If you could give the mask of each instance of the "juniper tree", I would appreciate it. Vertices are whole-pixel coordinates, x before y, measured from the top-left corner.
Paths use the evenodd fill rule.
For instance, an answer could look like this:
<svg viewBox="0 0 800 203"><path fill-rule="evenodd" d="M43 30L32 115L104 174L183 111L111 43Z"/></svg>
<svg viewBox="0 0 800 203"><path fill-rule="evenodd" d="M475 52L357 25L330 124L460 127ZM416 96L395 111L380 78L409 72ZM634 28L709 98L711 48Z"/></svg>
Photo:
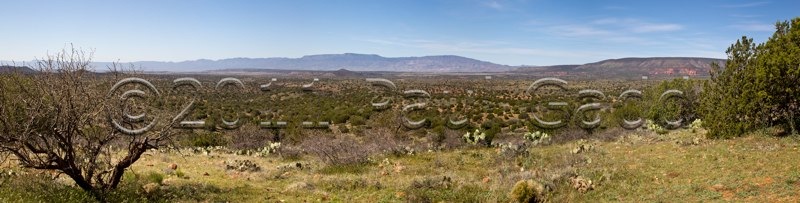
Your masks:
<svg viewBox="0 0 800 203"><path fill-rule="evenodd" d="M751 38L743 37L727 49L728 59L722 68L719 64L712 64L711 79L704 84L704 89L701 99L701 112L705 126L709 131L708 137L727 137L738 136L750 130L771 126L782 126L797 135L798 118L800 107L798 99L800 95L800 52L800 17L792 20L776 23L776 32L764 43L756 45Z"/></svg>

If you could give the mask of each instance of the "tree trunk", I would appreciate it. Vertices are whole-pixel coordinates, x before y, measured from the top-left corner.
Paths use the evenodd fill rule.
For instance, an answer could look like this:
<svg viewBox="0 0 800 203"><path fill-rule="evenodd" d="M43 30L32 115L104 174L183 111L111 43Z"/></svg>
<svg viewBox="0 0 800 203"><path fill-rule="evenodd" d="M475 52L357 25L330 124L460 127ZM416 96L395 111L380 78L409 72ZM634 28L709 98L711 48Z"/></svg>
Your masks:
<svg viewBox="0 0 800 203"><path fill-rule="evenodd" d="M83 190L90 193L95 199L101 202L105 202L105 200L100 191L99 191L88 181L84 177L80 175L80 172L77 172L73 170L64 170L63 172L69 176L69 177L75 181L76 185L77 185Z"/></svg>
<svg viewBox="0 0 800 203"><path fill-rule="evenodd" d="M794 112L790 112L789 115L789 120L788 124L791 131L791 135L798 135L795 117Z"/></svg>
<svg viewBox="0 0 800 203"><path fill-rule="evenodd" d="M131 149L129 154L116 165L112 173L112 176L109 183L109 189L116 189L116 188L121 180L125 170L138 160L141 156L148 148L146 143L147 141L146 139L144 142L133 146L133 149Z"/></svg>

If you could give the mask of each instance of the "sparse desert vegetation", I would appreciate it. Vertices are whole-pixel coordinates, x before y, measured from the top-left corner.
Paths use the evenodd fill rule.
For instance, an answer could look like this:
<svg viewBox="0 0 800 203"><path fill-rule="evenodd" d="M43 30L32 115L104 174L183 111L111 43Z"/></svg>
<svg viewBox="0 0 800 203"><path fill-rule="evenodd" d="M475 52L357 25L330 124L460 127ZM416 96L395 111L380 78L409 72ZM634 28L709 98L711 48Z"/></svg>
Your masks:
<svg viewBox="0 0 800 203"><path fill-rule="evenodd" d="M278 154L264 157L237 153L224 147L199 149L189 148L178 150L150 150L127 172L120 189L108 196L111 201L174 201L295 202L310 201L405 202L443 201L454 202L506 202L517 199L534 197L555 202L596 201L724 201L790 202L797 201L799 167L791 163L800 153L797 139L774 137L768 131L758 132L739 138L723 140L704 139L705 130L693 132L689 129L681 129L661 135L645 130L638 130L626 133L608 141L593 139L574 140L556 145L548 145L529 148L523 154L507 154L502 148L468 147L439 151L423 151L403 155L376 153L363 162L332 164L311 153L286 159ZM88 194L73 186L70 180L63 176L53 178L52 173L6 166L3 170L3 185L0 189L3 201L90 201ZM529 184L522 193L518 182Z"/></svg>
<svg viewBox="0 0 800 203"><path fill-rule="evenodd" d="M800 152L797 131L800 25L800 18L778 24L778 32L765 43L757 46L746 37L729 48L729 59L724 68L714 63L710 79L633 80L619 79L572 80L560 87L530 88L535 82L524 76L498 74L491 78L475 75L407 75L381 72L380 76L393 82L392 88L380 89L358 76L341 77L325 72L309 72L300 76L274 75L244 76L236 79L215 75L154 75L125 71L94 72L83 52L70 49L40 62L35 73L3 73L0 82L0 196L2 202L434 202L593 202L597 201L652 202L742 201L747 202L800 202L800 165L794 164ZM388 108L378 108L384 99L389 99ZM135 81L126 86L119 81ZM681 96L665 97L671 92Z"/></svg>

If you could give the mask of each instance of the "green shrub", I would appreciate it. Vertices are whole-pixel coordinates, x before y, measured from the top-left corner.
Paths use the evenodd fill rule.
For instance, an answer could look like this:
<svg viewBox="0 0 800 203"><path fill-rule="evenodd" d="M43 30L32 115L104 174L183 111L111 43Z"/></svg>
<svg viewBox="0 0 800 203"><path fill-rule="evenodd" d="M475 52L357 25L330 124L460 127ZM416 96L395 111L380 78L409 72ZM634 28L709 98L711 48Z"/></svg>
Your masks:
<svg viewBox="0 0 800 203"><path fill-rule="evenodd" d="M512 202L526 203L531 202L544 202L544 195L545 189L544 185L533 180L519 180L514 186L509 194L509 198L510 198Z"/></svg>
<svg viewBox="0 0 800 203"><path fill-rule="evenodd" d="M660 125L672 128L676 128L681 126L668 126L666 120L676 120L680 119L683 121L680 125L684 125L688 122L697 118L697 110L700 101L698 93L701 84L693 80L675 79L661 82L659 85L649 88L644 91L644 100L647 110L644 117ZM683 93L682 98L662 99L661 96L669 90L677 90Z"/></svg>
<svg viewBox="0 0 800 203"><path fill-rule="evenodd" d="M350 115L345 113L338 113L333 116L333 118L332 122L338 124L345 123L349 118L350 120Z"/></svg>
<svg viewBox="0 0 800 203"><path fill-rule="evenodd" d="M187 136L183 141L183 145L187 145L193 147L201 147L218 146L222 146L227 145L227 141L224 138L220 133L215 133L201 132L199 133L192 133Z"/></svg>
<svg viewBox="0 0 800 203"><path fill-rule="evenodd" d="M145 177L145 181L148 183L153 183L162 184L164 179L164 175L156 172L149 172Z"/></svg>
<svg viewBox="0 0 800 203"><path fill-rule="evenodd" d="M356 126L365 125L366 123L366 119L363 118L365 117L357 116L359 115L349 116L349 121L351 125Z"/></svg>
<svg viewBox="0 0 800 203"><path fill-rule="evenodd" d="M713 64L710 73L712 78L705 83L702 98L702 116L705 128L708 129L707 137L724 138L739 136L749 131L770 126L779 125L796 135L798 126L797 120L800 113L800 90L796 83L800 80L800 18L795 18L790 21L776 23L776 32L764 43L758 44L754 43L752 38L744 36L729 47L726 51L728 58L724 66Z"/></svg>
<svg viewBox="0 0 800 203"><path fill-rule="evenodd" d="M186 177L185 173L183 171L177 170L175 173L176 176L180 178L182 178Z"/></svg>
<svg viewBox="0 0 800 203"><path fill-rule="evenodd" d="M493 140L495 136L501 132L501 125L502 121L498 119L491 119L493 120L483 123L481 126L484 131L483 131L485 134L484 138L484 142L487 146L491 146Z"/></svg>

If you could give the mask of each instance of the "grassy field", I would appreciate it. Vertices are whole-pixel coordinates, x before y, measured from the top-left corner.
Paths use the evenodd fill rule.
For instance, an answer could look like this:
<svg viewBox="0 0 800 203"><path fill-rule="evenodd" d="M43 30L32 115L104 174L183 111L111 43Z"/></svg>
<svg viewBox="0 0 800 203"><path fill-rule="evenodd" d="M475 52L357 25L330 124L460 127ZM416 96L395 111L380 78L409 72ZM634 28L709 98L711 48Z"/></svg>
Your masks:
<svg viewBox="0 0 800 203"><path fill-rule="evenodd" d="M547 185L547 200L554 202L593 202L597 201L648 202L662 201L670 202L725 201L763 202L800 202L800 167L796 161L800 153L798 139L791 137L773 137L766 131L753 133L745 137L726 140L708 140L703 138L704 130L680 129L660 136L647 131L627 131L612 141L578 140L565 143L531 147L526 153L516 155L507 153L498 148L470 147L444 151L417 152L409 155L395 155L372 157L368 164L337 166L329 166L311 156L289 159L284 159L277 156L256 157L216 151L207 154L183 150L166 152L150 151L127 172L122 188L111 200L187 202L403 202L508 202L511 189L518 180L534 179ZM66 176L55 179L62 184L48 184L52 175L6 167L0 189L0 202L91 201L90 196L71 186ZM259 167L258 171L227 169L236 160L250 160ZM172 164L177 165L177 170L169 169ZM583 187L573 184L582 181Z"/></svg>

